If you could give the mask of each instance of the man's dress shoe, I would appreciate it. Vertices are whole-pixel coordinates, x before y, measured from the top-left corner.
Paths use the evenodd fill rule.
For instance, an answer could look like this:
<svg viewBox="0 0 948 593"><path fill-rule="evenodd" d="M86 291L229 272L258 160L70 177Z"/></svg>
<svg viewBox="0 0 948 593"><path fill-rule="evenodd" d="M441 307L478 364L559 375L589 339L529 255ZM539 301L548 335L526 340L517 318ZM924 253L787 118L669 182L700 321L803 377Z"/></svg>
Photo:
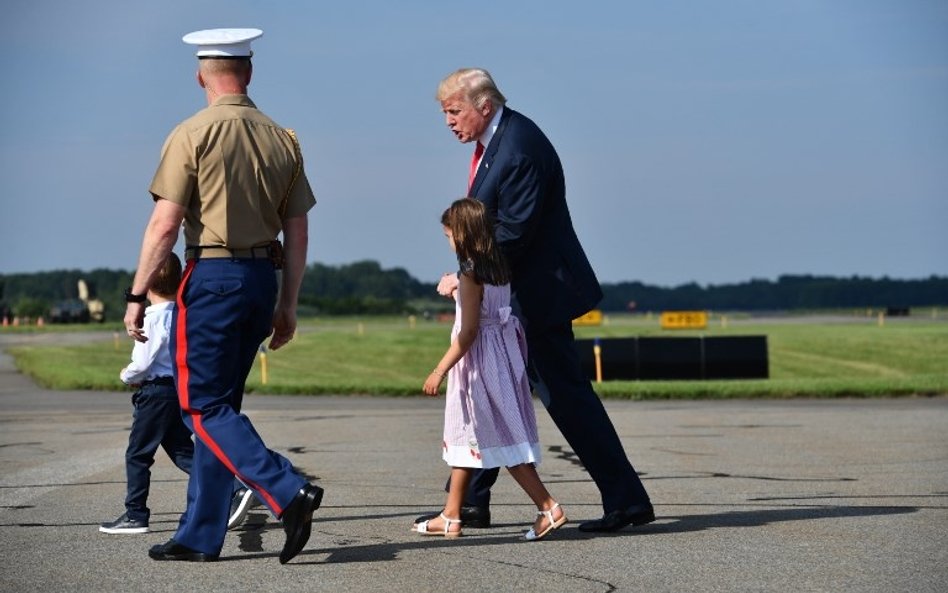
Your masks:
<svg viewBox="0 0 948 593"><path fill-rule="evenodd" d="M463 527L468 528L489 528L491 523L491 516L489 508L485 507L469 506L462 506L460 516ZM436 512L423 515L415 519L414 523L420 523L424 521L428 521L438 517L441 512Z"/></svg>
<svg viewBox="0 0 948 593"><path fill-rule="evenodd" d="M177 542L172 538L168 542L151 547L148 553L150 558L161 561L180 561L203 562L210 562L218 560L218 555L202 553L191 549Z"/></svg>
<svg viewBox="0 0 948 593"><path fill-rule="evenodd" d="M579 525L579 530L585 532L615 532L629 525L637 526L649 523L655 520L654 510L651 504L635 505L626 509L615 510L607 513L600 519L584 522Z"/></svg>
<svg viewBox="0 0 948 593"><path fill-rule="evenodd" d="M310 536L313 513L320 506L324 491L320 487L310 484L306 484L284 511L281 517L286 535L286 541L279 557L280 564L285 564L299 553L306 544Z"/></svg>

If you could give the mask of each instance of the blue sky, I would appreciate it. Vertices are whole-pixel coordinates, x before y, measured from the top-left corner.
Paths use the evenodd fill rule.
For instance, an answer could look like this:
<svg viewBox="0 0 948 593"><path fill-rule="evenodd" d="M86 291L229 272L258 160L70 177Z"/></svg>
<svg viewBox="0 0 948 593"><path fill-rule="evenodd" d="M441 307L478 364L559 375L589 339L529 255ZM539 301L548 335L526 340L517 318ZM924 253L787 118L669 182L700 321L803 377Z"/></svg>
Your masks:
<svg viewBox="0 0 948 593"><path fill-rule="evenodd" d="M554 142L564 164L573 222L602 281L634 280L669 286L689 282L712 284L791 274L920 278L948 272L948 2L919 0L521 1L458 3L359 1L344 3L231 1L7 0L0 31L5 80L0 171L0 274L61 269L134 269L151 202L147 191L163 140L174 125L205 105L194 79L193 49L179 40L188 31L221 26L260 27L266 35L255 43L255 74L249 93L263 111L301 136L307 169L319 203L310 216L310 260L335 265L370 258L429 282L454 266L437 221L443 207L464 193L471 147L458 144L445 126L433 93L441 77L463 65L489 68L512 107L532 117Z"/></svg>

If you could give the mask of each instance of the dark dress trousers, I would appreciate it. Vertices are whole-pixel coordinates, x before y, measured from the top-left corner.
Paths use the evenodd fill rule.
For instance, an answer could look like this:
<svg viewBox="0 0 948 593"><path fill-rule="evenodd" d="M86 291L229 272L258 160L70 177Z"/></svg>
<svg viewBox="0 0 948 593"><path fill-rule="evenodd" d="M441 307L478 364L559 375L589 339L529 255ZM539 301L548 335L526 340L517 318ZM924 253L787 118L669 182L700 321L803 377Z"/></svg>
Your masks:
<svg viewBox="0 0 948 593"><path fill-rule="evenodd" d="M484 203L495 218L497 241L507 258L512 274L512 306L526 329L530 383L569 444L599 488L605 513L649 502L648 495L626 455L612 423L581 367L574 343L571 320L594 308L602 297L601 288L573 228L566 201L563 169L554 147L535 123L515 110L504 107L498 127L484 153L469 194ZM488 507L491 489L499 469L477 470L464 504Z"/></svg>
<svg viewBox="0 0 948 593"><path fill-rule="evenodd" d="M191 438L191 433L182 420L177 393L173 383L146 382L131 396L134 409L126 454L127 492L125 502L126 514L129 519L148 523L150 516L147 500L150 489L150 468L154 463L157 450L162 447L176 466L190 475L194 453L194 444Z"/></svg>

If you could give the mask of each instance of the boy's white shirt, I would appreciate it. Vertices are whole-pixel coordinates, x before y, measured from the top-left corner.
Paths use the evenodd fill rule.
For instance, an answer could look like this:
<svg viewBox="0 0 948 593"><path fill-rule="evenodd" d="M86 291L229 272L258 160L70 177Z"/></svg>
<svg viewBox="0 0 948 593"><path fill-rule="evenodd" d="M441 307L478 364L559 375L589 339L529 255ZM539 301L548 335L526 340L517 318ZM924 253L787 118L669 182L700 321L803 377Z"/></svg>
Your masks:
<svg viewBox="0 0 948 593"><path fill-rule="evenodd" d="M146 380L150 380L160 377L168 377L173 375L173 369L170 351L170 339L172 312L175 305L174 301L168 301L148 306L145 310L143 324L143 333L148 338L146 342L135 342L131 356L131 363L120 372L120 379L126 384L139 384Z"/></svg>

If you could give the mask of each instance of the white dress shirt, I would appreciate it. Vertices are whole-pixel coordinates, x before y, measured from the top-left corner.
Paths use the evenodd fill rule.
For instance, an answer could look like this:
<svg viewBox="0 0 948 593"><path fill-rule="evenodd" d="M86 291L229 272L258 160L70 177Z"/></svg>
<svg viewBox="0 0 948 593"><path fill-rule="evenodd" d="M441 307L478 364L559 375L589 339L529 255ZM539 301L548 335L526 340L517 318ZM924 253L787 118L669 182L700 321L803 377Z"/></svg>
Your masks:
<svg viewBox="0 0 948 593"><path fill-rule="evenodd" d="M172 311L175 305L174 301L166 301L149 306L145 309L143 325L143 333L148 338L146 342L135 342L131 356L131 363L121 371L120 377L124 384L139 384L146 380L173 376L173 370L170 349L170 338L172 315Z"/></svg>
<svg viewBox="0 0 948 593"><path fill-rule="evenodd" d="M504 109L502 105L495 113L490 123L478 139L478 141L485 147L485 151L497 129L499 126L500 120ZM483 153L477 163L477 168L480 168L480 163L483 159Z"/></svg>

